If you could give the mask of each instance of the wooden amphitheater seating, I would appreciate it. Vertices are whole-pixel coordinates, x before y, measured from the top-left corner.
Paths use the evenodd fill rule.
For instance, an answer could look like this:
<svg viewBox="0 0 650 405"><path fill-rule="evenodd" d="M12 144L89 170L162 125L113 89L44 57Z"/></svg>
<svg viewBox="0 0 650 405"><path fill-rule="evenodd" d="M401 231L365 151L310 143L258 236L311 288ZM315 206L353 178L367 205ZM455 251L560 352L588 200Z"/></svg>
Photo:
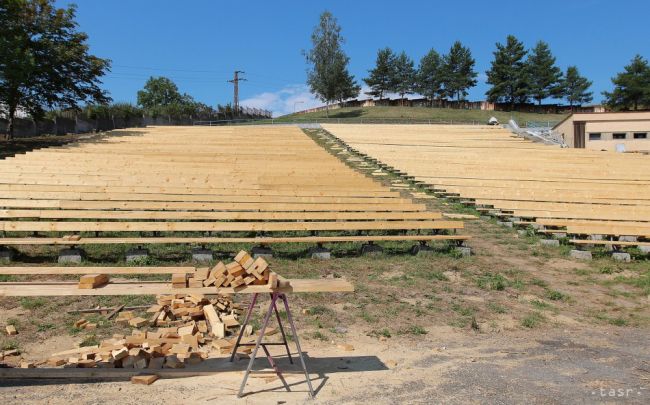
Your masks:
<svg viewBox="0 0 650 405"><path fill-rule="evenodd" d="M638 154L625 154L577 149L563 149L531 142L515 136L504 129L486 126L412 125L359 125L327 124L322 127L354 150L409 175L439 193L454 196L488 211L495 210L505 216L516 217L516 221L563 228L567 233L578 236L597 234L613 236L629 235L650 238L650 157Z"/></svg>
<svg viewBox="0 0 650 405"><path fill-rule="evenodd" d="M36 150L0 161L0 245L48 245L183 243L225 243L229 242L278 243L300 242L309 243L403 240L424 241L440 240L463 241L469 237L455 234L464 227L461 221L443 219L441 213L428 211L424 204L419 204L351 169L318 145L297 127L156 127L114 132L110 135L55 148Z"/></svg>

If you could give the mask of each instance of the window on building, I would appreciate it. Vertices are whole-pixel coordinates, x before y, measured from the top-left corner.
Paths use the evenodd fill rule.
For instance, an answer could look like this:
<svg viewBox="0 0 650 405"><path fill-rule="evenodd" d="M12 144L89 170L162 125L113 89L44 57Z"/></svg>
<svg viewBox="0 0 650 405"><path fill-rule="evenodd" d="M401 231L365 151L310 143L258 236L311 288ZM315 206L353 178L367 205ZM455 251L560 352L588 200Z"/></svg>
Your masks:
<svg viewBox="0 0 650 405"><path fill-rule="evenodd" d="M589 133L589 139L590 141L597 140L601 140L601 133Z"/></svg>
<svg viewBox="0 0 650 405"><path fill-rule="evenodd" d="M613 135L613 139L617 140L626 139L626 133L614 133Z"/></svg>
<svg viewBox="0 0 650 405"><path fill-rule="evenodd" d="M634 139L647 139L647 133L634 133Z"/></svg>

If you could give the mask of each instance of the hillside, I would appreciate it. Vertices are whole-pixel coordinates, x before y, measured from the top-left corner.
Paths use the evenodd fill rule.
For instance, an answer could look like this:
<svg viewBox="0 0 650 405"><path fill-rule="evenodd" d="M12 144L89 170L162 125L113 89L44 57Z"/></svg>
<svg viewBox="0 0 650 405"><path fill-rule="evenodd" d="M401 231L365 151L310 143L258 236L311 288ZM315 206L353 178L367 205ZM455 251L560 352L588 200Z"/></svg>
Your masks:
<svg viewBox="0 0 650 405"><path fill-rule="evenodd" d="M565 118L566 114L543 114L531 113L473 110L461 110L441 108L407 107L353 107L330 110L329 119L345 119L347 123L363 120L373 120L390 119L451 121L468 122L474 121L485 122L493 115L502 122L506 122L513 117L521 126L527 121L548 122L555 123ZM288 121L319 120L328 118L325 110L306 114L291 114L280 117L275 120Z"/></svg>

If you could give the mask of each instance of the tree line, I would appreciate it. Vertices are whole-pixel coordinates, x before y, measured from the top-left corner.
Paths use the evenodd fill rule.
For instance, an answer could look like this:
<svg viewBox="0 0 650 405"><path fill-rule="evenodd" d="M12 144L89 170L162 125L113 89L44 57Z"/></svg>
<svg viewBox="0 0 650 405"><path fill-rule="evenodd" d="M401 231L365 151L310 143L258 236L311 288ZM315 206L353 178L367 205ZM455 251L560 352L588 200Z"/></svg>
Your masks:
<svg viewBox="0 0 650 405"><path fill-rule="evenodd" d="M485 94L488 101L510 104L513 109L515 105L534 101L540 105L546 99L566 100L571 107L592 102L594 93L589 90L593 82L582 76L575 65L568 66L564 72L559 68L548 44L539 40L532 49L526 49L525 45L513 35L509 35L504 43L497 43L489 69L485 73L490 87ZM414 62L404 51L397 53L388 47L378 50L374 66L362 80L370 89L366 94L381 101L389 93L398 94L403 101L406 95L418 93L428 99L431 106L435 100L464 100L469 90L477 84L478 73L475 69L475 61L469 48L457 40L446 54L440 54L434 48L421 58L416 68ZM361 88L348 70L349 58L342 49L344 41L336 18L330 12L324 11L311 37L313 48L304 53L310 66L307 82L312 92L327 104L360 96ZM609 108L617 110L628 109L650 108L650 71L647 60L637 55L623 72L611 79L615 89L611 92L603 92L604 102Z"/></svg>

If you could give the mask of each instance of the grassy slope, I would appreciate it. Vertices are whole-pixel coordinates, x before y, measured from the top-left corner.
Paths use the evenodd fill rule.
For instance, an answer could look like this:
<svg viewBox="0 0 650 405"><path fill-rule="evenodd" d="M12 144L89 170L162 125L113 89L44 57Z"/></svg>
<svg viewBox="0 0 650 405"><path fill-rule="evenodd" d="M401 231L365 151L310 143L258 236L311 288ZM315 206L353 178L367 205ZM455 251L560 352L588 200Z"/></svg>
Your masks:
<svg viewBox="0 0 650 405"><path fill-rule="evenodd" d="M567 116L563 114L543 114L516 112L486 111L478 110L464 110L437 108L411 107L364 107L362 108L343 108L330 111L329 118L354 120L365 119L403 119L426 120L444 120L473 121L487 122L490 117L494 116L502 122L507 122L512 116L521 126L527 121L545 121L558 122ZM324 119L328 115L324 111L304 114L292 114L280 117L276 120L305 120Z"/></svg>

